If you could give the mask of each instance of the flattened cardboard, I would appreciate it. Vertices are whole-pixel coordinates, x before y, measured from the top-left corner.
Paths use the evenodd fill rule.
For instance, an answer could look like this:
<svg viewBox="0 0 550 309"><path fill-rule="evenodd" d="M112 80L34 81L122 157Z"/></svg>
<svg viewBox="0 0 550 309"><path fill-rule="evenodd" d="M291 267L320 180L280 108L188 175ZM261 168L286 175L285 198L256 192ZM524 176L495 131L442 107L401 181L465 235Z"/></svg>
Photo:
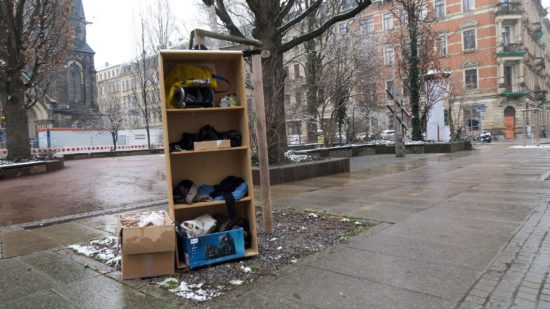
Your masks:
<svg viewBox="0 0 550 309"><path fill-rule="evenodd" d="M119 219L119 232L122 255L121 264L122 279L131 279L151 277L174 274L175 249L176 245L175 232L170 216L165 213L165 221L163 226L137 227L122 227Z"/></svg>
<svg viewBox="0 0 550 309"><path fill-rule="evenodd" d="M196 151L205 150L220 149L229 148L231 147L230 140L226 139L222 140L214 140L210 141L194 142L194 150Z"/></svg>

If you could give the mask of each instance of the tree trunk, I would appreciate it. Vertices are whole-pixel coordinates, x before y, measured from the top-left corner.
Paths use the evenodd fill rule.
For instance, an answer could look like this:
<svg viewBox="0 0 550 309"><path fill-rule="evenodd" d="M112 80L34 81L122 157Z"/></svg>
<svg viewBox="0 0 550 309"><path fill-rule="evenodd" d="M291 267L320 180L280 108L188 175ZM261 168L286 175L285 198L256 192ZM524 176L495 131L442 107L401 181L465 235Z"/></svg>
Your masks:
<svg viewBox="0 0 550 309"><path fill-rule="evenodd" d="M412 116L412 140L417 141L422 140L422 126L420 116L420 88L421 84L419 70L418 42L417 21L409 16L409 30L411 49L409 73L410 89Z"/></svg>
<svg viewBox="0 0 550 309"><path fill-rule="evenodd" d="M117 150L117 146L118 134L117 134L113 132L111 132L113 143L113 151L116 151Z"/></svg>
<svg viewBox="0 0 550 309"><path fill-rule="evenodd" d="M269 7L258 11L265 14L265 16L256 16L256 24L253 32L253 36L263 42L263 47L270 52L270 57L262 60L265 103L266 111L266 127L268 143L268 150L271 160L278 162L284 161L284 154L287 149L287 142L284 97L284 80L283 57L281 50L282 38L276 27L272 22L276 17L279 7L278 1L264 1L261 5Z"/></svg>
<svg viewBox="0 0 550 309"><path fill-rule="evenodd" d="M10 92L13 96L10 100L6 100L4 107L4 111L6 119L7 148L8 152L7 160L16 161L24 159L29 159L32 157L29 133L27 113L25 106L25 95L24 86L21 84L19 76L12 76L12 81Z"/></svg>

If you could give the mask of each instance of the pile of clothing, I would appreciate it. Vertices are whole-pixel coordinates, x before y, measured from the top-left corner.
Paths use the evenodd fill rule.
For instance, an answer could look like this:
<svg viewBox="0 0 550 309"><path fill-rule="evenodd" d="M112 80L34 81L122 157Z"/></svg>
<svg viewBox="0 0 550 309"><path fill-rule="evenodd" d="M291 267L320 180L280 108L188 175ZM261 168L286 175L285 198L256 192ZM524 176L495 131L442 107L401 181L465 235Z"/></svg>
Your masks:
<svg viewBox="0 0 550 309"><path fill-rule="evenodd" d="M176 143L172 143L169 145L170 149L170 152L183 151L189 151L194 149L194 143L197 142L217 140L230 140L231 147L238 147L242 145L242 138L241 133L237 130L231 130L224 132L219 132L213 127L209 125L204 125L206 126L201 127L198 134L192 133L182 133L182 139Z"/></svg>

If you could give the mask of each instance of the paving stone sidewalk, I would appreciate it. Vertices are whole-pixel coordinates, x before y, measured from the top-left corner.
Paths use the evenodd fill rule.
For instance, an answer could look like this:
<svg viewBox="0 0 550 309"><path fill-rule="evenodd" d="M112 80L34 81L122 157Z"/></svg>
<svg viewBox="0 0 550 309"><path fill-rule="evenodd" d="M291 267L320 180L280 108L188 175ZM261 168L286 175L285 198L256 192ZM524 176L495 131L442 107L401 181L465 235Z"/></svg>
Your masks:
<svg viewBox="0 0 550 309"><path fill-rule="evenodd" d="M550 308L550 237L549 233L550 225L550 193L543 200L519 229L515 235L504 248L495 258L486 271L464 297L457 307L462 308Z"/></svg>

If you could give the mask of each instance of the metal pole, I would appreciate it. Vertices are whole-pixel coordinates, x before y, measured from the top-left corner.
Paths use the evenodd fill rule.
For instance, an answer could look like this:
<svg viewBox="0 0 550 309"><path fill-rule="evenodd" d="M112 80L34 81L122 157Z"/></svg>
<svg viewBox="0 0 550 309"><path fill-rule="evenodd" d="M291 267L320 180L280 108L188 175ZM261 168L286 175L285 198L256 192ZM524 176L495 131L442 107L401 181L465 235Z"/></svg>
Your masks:
<svg viewBox="0 0 550 309"><path fill-rule="evenodd" d="M526 116L527 112L525 109L523 112L522 110L523 122L523 146L526 146L527 133L526 126Z"/></svg>

